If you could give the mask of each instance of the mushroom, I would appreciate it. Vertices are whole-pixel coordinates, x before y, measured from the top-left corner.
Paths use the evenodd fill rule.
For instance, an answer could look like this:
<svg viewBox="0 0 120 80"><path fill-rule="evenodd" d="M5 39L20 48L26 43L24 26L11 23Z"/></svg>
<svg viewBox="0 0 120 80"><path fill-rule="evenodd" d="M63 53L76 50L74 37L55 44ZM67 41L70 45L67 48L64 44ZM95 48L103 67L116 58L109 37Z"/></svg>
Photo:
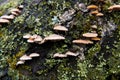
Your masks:
<svg viewBox="0 0 120 80"><path fill-rule="evenodd" d="M80 54L78 53L74 53L70 51L69 51L65 53L67 56L78 56Z"/></svg>
<svg viewBox="0 0 120 80"><path fill-rule="evenodd" d="M85 40L79 39L78 40L74 40L71 42L78 44L93 44L93 42L89 40Z"/></svg>
<svg viewBox="0 0 120 80"><path fill-rule="evenodd" d="M94 37L90 39L96 41L98 41L102 39L98 37Z"/></svg>
<svg viewBox="0 0 120 80"><path fill-rule="evenodd" d="M105 15L102 13L97 13L96 16L101 17Z"/></svg>
<svg viewBox="0 0 120 80"><path fill-rule="evenodd" d="M30 37L27 41L27 42L32 43L36 42L33 40L35 39Z"/></svg>
<svg viewBox="0 0 120 80"><path fill-rule="evenodd" d="M26 54L24 55L21 57L20 56L20 60L24 60L22 61L27 60L31 60L32 58L28 56Z"/></svg>
<svg viewBox="0 0 120 80"><path fill-rule="evenodd" d="M19 14L15 12L11 12L12 15L18 16Z"/></svg>
<svg viewBox="0 0 120 80"><path fill-rule="evenodd" d="M65 54L56 53L52 56L55 58L64 58L68 56Z"/></svg>
<svg viewBox="0 0 120 80"><path fill-rule="evenodd" d="M32 36L29 34L27 34L23 36L23 38L28 39Z"/></svg>
<svg viewBox="0 0 120 80"><path fill-rule="evenodd" d="M96 25L92 25L91 28L96 29L97 29L97 26Z"/></svg>
<svg viewBox="0 0 120 80"><path fill-rule="evenodd" d="M120 5L115 5L111 6L107 9L111 11L116 10L120 10Z"/></svg>
<svg viewBox="0 0 120 80"><path fill-rule="evenodd" d="M22 60L23 61L18 61L16 64L16 65L23 64L26 62Z"/></svg>
<svg viewBox="0 0 120 80"><path fill-rule="evenodd" d="M88 8L86 9L91 9L89 10L94 9L98 9L98 6L94 5L90 5L86 7Z"/></svg>
<svg viewBox="0 0 120 80"><path fill-rule="evenodd" d="M16 17L13 15L4 15L0 17L0 18L5 19L9 19L7 20L11 19L14 19Z"/></svg>
<svg viewBox="0 0 120 80"><path fill-rule="evenodd" d="M16 8L15 9L11 9L10 12L15 12L19 14L21 13L21 10L20 10Z"/></svg>
<svg viewBox="0 0 120 80"><path fill-rule="evenodd" d="M10 23L10 21L9 20L0 18L0 23Z"/></svg>
<svg viewBox="0 0 120 80"><path fill-rule="evenodd" d="M62 31L67 31L69 30L65 27L60 25L56 25L53 29L55 30Z"/></svg>
<svg viewBox="0 0 120 80"><path fill-rule="evenodd" d="M90 14L95 15L99 13L98 10L94 10L96 11L91 11Z"/></svg>
<svg viewBox="0 0 120 80"><path fill-rule="evenodd" d="M99 35L96 33L86 33L82 34L84 37L97 37Z"/></svg>
<svg viewBox="0 0 120 80"><path fill-rule="evenodd" d="M37 36L34 40L36 42L42 41L42 37L41 36Z"/></svg>
<svg viewBox="0 0 120 80"><path fill-rule="evenodd" d="M66 38L64 37L56 34L52 34L50 35L46 37L45 36L45 40L56 40L54 41L59 40L64 40Z"/></svg>
<svg viewBox="0 0 120 80"><path fill-rule="evenodd" d="M24 7L24 5L20 5L19 4L18 9L23 9Z"/></svg>
<svg viewBox="0 0 120 80"><path fill-rule="evenodd" d="M38 57L41 56L37 53L32 53L28 56L31 57Z"/></svg>

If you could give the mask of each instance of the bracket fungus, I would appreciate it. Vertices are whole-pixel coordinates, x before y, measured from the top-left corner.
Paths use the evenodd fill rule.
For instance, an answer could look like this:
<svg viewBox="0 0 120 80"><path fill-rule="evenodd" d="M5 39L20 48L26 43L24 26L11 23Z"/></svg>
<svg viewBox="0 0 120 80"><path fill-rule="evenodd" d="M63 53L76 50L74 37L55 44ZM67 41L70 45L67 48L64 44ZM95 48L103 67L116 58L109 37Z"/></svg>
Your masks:
<svg viewBox="0 0 120 80"><path fill-rule="evenodd" d="M96 33L84 33L83 35L82 33L83 37L90 37L88 38L93 37L97 37L99 35Z"/></svg>
<svg viewBox="0 0 120 80"><path fill-rule="evenodd" d="M107 9L111 11L116 11L120 10L120 5L114 5L112 6L111 6Z"/></svg>
<svg viewBox="0 0 120 80"><path fill-rule="evenodd" d="M21 10L20 10L16 8L15 9L11 9L10 12L15 12L19 14L21 13Z"/></svg>
<svg viewBox="0 0 120 80"><path fill-rule="evenodd" d="M75 57L79 55L79 53L74 53L70 51L67 51L65 54L68 56L74 56Z"/></svg>
<svg viewBox="0 0 120 80"><path fill-rule="evenodd" d="M20 61L19 61L15 64L17 65L24 64L26 62L22 60Z"/></svg>
<svg viewBox="0 0 120 80"><path fill-rule="evenodd" d="M23 9L24 7L24 5L20 5L19 4L18 9Z"/></svg>
<svg viewBox="0 0 120 80"><path fill-rule="evenodd" d="M23 36L23 38L28 39L33 35L27 34Z"/></svg>
<svg viewBox="0 0 120 80"><path fill-rule="evenodd" d="M96 41L98 41L102 39L98 37L97 37L92 37L91 40Z"/></svg>
<svg viewBox="0 0 120 80"><path fill-rule="evenodd" d="M65 54L56 53L52 56L55 58L64 58L68 56Z"/></svg>
<svg viewBox="0 0 120 80"><path fill-rule="evenodd" d="M62 31L67 31L69 30L65 27L60 25L55 25L53 29L55 30Z"/></svg>
<svg viewBox="0 0 120 80"><path fill-rule="evenodd" d="M37 53L32 53L28 56L32 58L33 57L37 57L41 56Z"/></svg>
<svg viewBox="0 0 120 80"><path fill-rule="evenodd" d="M87 9L91 10L94 9L98 9L98 6L94 5L91 5L87 6Z"/></svg>
<svg viewBox="0 0 120 80"><path fill-rule="evenodd" d="M93 44L93 42L89 40L85 40L79 39L78 40L74 40L71 42L78 44Z"/></svg>
<svg viewBox="0 0 120 80"><path fill-rule="evenodd" d="M50 35L46 37L45 36L45 40L50 40L54 41L59 40L64 40L66 38L64 37L56 34L52 34Z"/></svg>
<svg viewBox="0 0 120 80"><path fill-rule="evenodd" d="M9 20L10 19L11 20L15 18L15 16L13 15L4 15L0 17L0 18L4 19L8 19Z"/></svg>
<svg viewBox="0 0 120 80"><path fill-rule="evenodd" d="M0 23L10 23L10 21L9 20L0 18Z"/></svg>
<svg viewBox="0 0 120 80"><path fill-rule="evenodd" d="M39 42L42 41L42 37L38 35L34 40L35 42Z"/></svg>
<svg viewBox="0 0 120 80"><path fill-rule="evenodd" d="M26 54L24 55L21 57L20 56L20 60L24 60L22 61L27 60L31 60L32 58L28 56Z"/></svg>
<svg viewBox="0 0 120 80"><path fill-rule="evenodd" d="M96 15L97 17L101 17L105 15L102 13L97 13Z"/></svg>

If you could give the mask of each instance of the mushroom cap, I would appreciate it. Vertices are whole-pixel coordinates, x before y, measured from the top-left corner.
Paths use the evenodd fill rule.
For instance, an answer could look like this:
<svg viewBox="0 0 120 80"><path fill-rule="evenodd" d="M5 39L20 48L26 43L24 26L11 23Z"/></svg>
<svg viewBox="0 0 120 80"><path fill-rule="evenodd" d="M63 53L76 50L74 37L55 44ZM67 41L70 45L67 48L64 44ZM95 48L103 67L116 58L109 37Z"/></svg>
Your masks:
<svg viewBox="0 0 120 80"><path fill-rule="evenodd" d="M98 10L94 10L96 11L91 11L90 14L94 15L99 13Z"/></svg>
<svg viewBox="0 0 120 80"><path fill-rule="evenodd" d="M41 36L37 36L34 40L34 41L39 42L37 41L42 41L42 37Z"/></svg>
<svg viewBox="0 0 120 80"><path fill-rule="evenodd" d="M97 26L96 25L92 25L91 28L96 29L97 29Z"/></svg>
<svg viewBox="0 0 120 80"><path fill-rule="evenodd" d="M19 14L15 12L11 12L12 15L18 16Z"/></svg>
<svg viewBox="0 0 120 80"><path fill-rule="evenodd" d="M87 9L98 9L98 6L94 5L91 5L87 6Z"/></svg>
<svg viewBox="0 0 120 80"><path fill-rule="evenodd" d="M47 37L45 37L45 40L64 40L66 38L64 37L56 34L52 34Z"/></svg>
<svg viewBox="0 0 120 80"><path fill-rule="evenodd" d="M107 9L110 10L120 10L120 5L114 5L112 6L111 6Z"/></svg>
<svg viewBox="0 0 120 80"><path fill-rule="evenodd" d="M38 37L38 35L36 34L35 34L30 37L34 39Z"/></svg>
<svg viewBox="0 0 120 80"><path fill-rule="evenodd" d="M96 16L100 17L105 15L102 13L98 13L97 12Z"/></svg>
<svg viewBox="0 0 120 80"><path fill-rule="evenodd" d="M26 54L24 55L21 57L20 56L20 60L24 60L22 61L27 60L31 60L32 58L28 56Z"/></svg>
<svg viewBox="0 0 120 80"><path fill-rule="evenodd" d="M24 7L24 5L19 5L18 7L19 9L23 9Z"/></svg>
<svg viewBox="0 0 120 80"><path fill-rule="evenodd" d="M3 19L14 19L16 17L13 15L4 15L0 17Z"/></svg>
<svg viewBox="0 0 120 80"><path fill-rule="evenodd" d="M68 56L65 54L56 53L52 56L55 58L64 58Z"/></svg>
<svg viewBox="0 0 120 80"><path fill-rule="evenodd" d="M60 25L56 26L52 29L56 30L63 31L67 31L69 30L65 27Z"/></svg>
<svg viewBox="0 0 120 80"><path fill-rule="evenodd" d="M26 62L24 61L18 61L16 64L16 65L23 64Z"/></svg>
<svg viewBox="0 0 120 80"><path fill-rule="evenodd" d="M78 56L80 54L78 53L74 53L70 51L69 51L65 53L67 56Z"/></svg>
<svg viewBox="0 0 120 80"><path fill-rule="evenodd" d="M99 35L96 33L86 33L82 34L84 37L97 37Z"/></svg>
<svg viewBox="0 0 120 80"><path fill-rule="evenodd" d="M0 18L0 23L10 23L10 21L9 20Z"/></svg>
<svg viewBox="0 0 120 80"><path fill-rule="evenodd" d="M10 12L14 12L21 13L21 11L19 9L15 8L13 9L11 9Z"/></svg>
<svg viewBox="0 0 120 80"><path fill-rule="evenodd" d="M28 56L31 57L38 57L41 56L37 53L32 53Z"/></svg>
<svg viewBox="0 0 120 80"><path fill-rule="evenodd" d="M89 40L84 40L78 39L80 40L75 40L71 41L74 43L81 44L93 44L93 42Z"/></svg>
<svg viewBox="0 0 120 80"><path fill-rule="evenodd" d="M94 37L90 39L96 41L98 41L102 39L98 37Z"/></svg>
<svg viewBox="0 0 120 80"><path fill-rule="evenodd" d="M32 36L29 34L27 34L23 36L23 38L28 39Z"/></svg>
<svg viewBox="0 0 120 80"><path fill-rule="evenodd" d="M29 43L34 43L35 41L33 40L35 39L30 37L27 41Z"/></svg>

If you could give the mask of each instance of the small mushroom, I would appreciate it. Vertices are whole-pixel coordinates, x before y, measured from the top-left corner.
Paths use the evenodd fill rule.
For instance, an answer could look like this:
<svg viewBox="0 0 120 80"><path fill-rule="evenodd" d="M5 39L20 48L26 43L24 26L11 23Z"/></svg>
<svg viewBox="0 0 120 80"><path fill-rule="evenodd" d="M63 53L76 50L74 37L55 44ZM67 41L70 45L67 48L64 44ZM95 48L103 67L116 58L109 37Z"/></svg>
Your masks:
<svg viewBox="0 0 120 80"><path fill-rule="evenodd" d="M71 42L78 44L93 44L93 42L89 40L85 40L79 39L78 40L74 40Z"/></svg>
<svg viewBox="0 0 120 80"><path fill-rule="evenodd" d="M34 40L36 42L42 41L42 37L41 36L37 36Z"/></svg>
<svg viewBox="0 0 120 80"><path fill-rule="evenodd" d="M21 57L20 56L20 60L24 60L22 61L27 60L31 60L32 58L28 56L26 54L24 55Z"/></svg>
<svg viewBox="0 0 120 80"><path fill-rule="evenodd" d="M38 57L41 56L37 53L32 53L28 56L31 57Z"/></svg>
<svg viewBox="0 0 120 80"><path fill-rule="evenodd" d="M91 11L90 14L95 15L99 13L98 10L94 10L96 11Z"/></svg>
<svg viewBox="0 0 120 80"><path fill-rule="evenodd" d="M23 9L24 7L24 5L20 5L19 4L18 9Z"/></svg>
<svg viewBox="0 0 120 80"><path fill-rule="evenodd" d="M120 10L120 5L115 5L111 6L107 9L111 11L116 10Z"/></svg>
<svg viewBox="0 0 120 80"><path fill-rule="evenodd" d="M9 19L7 20L11 19L14 19L16 17L13 15L4 15L0 17L0 18L5 19Z"/></svg>
<svg viewBox="0 0 120 80"><path fill-rule="evenodd" d="M68 56L65 54L56 53L52 56L55 58L64 58Z"/></svg>
<svg viewBox="0 0 120 80"><path fill-rule="evenodd" d="M96 41L98 41L102 39L98 37L94 37L90 39Z"/></svg>
<svg viewBox="0 0 120 80"><path fill-rule="evenodd" d="M30 37L27 41L29 43L34 43L35 41L33 40L35 39Z"/></svg>
<svg viewBox="0 0 120 80"><path fill-rule="evenodd" d="M67 56L74 56L75 57L79 55L79 53L74 53L70 51L69 51L65 53Z"/></svg>
<svg viewBox="0 0 120 80"><path fill-rule="evenodd" d="M92 25L91 28L96 29L97 29L97 26L96 25Z"/></svg>
<svg viewBox="0 0 120 80"><path fill-rule="evenodd" d="M97 37L99 35L96 33L85 33L81 35L83 35L83 37Z"/></svg>
<svg viewBox="0 0 120 80"><path fill-rule="evenodd" d="M26 62L24 61L19 61L15 64L17 65L24 64Z"/></svg>
<svg viewBox="0 0 120 80"><path fill-rule="evenodd" d="M28 39L32 36L29 34L27 34L23 36L23 38Z"/></svg>
<svg viewBox="0 0 120 80"><path fill-rule="evenodd" d="M15 12L19 14L21 13L21 10L20 10L16 8L15 9L11 9L10 12Z"/></svg>
<svg viewBox="0 0 120 80"><path fill-rule="evenodd" d="M0 23L10 23L10 21L9 20L0 18Z"/></svg>
<svg viewBox="0 0 120 80"><path fill-rule="evenodd" d="M56 25L53 29L55 30L62 31L67 31L69 30L65 27L60 25Z"/></svg>
<svg viewBox="0 0 120 80"><path fill-rule="evenodd" d="M52 34L47 37L45 37L45 40L56 40L54 41L59 40L64 40L66 38L64 37L56 34Z"/></svg>
<svg viewBox="0 0 120 80"><path fill-rule="evenodd" d="M20 15L19 14L15 12L11 12L12 15L16 16Z"/></svg>
<svg viewBox="0 0 120 80"><path fill-rule="evenodd" d="M98 9L98 6L94 5L91 5L87 6L87 9L91 10L92 9Z"/></svg>
<svg viewBox="0 0 120 80"><path fill-rule="evenodd" d="M97 13L96 16L101 17L105 15L102 13Z"/></svg>

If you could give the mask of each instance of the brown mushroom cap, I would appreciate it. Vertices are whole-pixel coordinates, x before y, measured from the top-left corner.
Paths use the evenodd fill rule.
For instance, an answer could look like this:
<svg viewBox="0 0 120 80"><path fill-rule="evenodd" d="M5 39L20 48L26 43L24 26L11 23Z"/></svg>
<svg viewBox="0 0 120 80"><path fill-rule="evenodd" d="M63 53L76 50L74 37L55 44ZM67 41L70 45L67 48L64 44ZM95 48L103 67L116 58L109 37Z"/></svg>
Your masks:
<svg viewBox="0 0 120 80"><path fill-rule="evenodd" d="M0 23L10 23L10 21L9 20L0 18Z"/></svg>
<svg viewBox="0 0 120 80"><path fill-rule="evenodd" d="M27 41L29 43L34 43L35 41L33 40L35 39L30 37Z"/></svg>
<svg viewBox="0 0 120 80"><path fill-rule="evenodd" d="M87 9L98 9L98 6L94 5L91 5L87 6Z"/></svg>
<svg viewBox="0 0 120 80"><path fill-rule="evenodd" d="M105 15L102 13L98 13L97 12L96 16L100 17Z"/></svg>
<svg viewBox="0 0 120 80"><path fill-rule="evenodd" d="M90 39L96 41L98 41L102 39L98 37L94 37Z"/></svg>
<svg viewBox="0 0 120 80"><path fill-rule="evenodd" d="M99 13L98 10L94 10L96 11L91 11L90 14L95 15Z"/></svg>
<svg viewBox="0 0 120 80"><path fill-rule="evenodd" d="M78 44L93 44L93 42L89 40L84 40L78 39L80 40L74 40L71 42Z"/></svg>
<svg viewBox="0 0 120 80"><path fill-rule="evenodd" d="M86 37L97 37L99 35L96 33L84 33L83 36Z"/></svg>
<svg viewBox="0 0 120 80"><path fill-rule="evenodd" d="M52 56L55 58L64 58L68 56L65 54L56 53Z"/></svg>
<svg viewBox="0 0 120 80"><path fill-rule="evenodd" d="M74 53L70 51L69 51L65 53L67 56L78 56L80 54L78 53Z"/></svg>
<svg viewBox="0 0 120 80"><path fill-rule="evenodd" d="M107 9L110 10L120 10L120 5L114 5L112 6L111 6Z"/></svg>
<svg viewBox="0 0 120 80"><path fill-rule="evenodd" d="M67 31L69 30L65 27L60 25L58 25L53 28L54 30L63 31Z"/></svg>
<svg viewBox="0 0 120 80"><path fill-rule="evenodd" d="M49 35L49 36L44 38L44 40L64 40L66 38L64 37L56 34L53 34Z"/></svg>
<svg viewBox="0 0 120 80"><path fill-rule="evenodd" d="M20 56L20 60L24 60L22 61L27 60L31 60L32 58L28 56L26 54L24 55L21 57Z"/></svg>
<svg viewBox="0 0 120 80"><path fill-rule="evenodd" d="M14 19L16 17L13 15L4 15L0 17L3 19Z"/></svg>

